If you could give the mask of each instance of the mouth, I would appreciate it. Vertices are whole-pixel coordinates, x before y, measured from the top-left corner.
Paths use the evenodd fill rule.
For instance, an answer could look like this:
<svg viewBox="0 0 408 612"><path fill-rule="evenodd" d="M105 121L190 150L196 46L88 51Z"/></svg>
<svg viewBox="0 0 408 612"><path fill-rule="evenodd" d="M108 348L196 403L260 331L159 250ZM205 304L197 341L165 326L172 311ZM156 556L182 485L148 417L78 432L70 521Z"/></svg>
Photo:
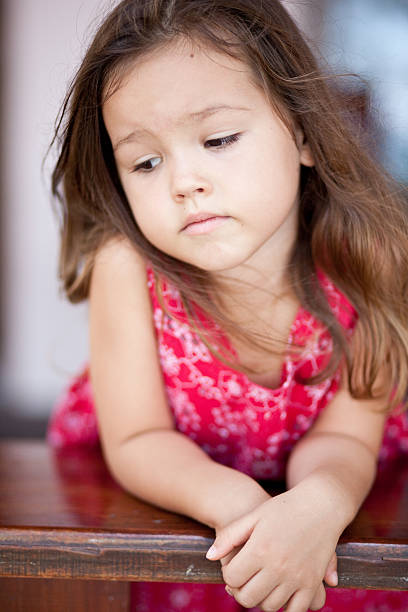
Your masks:
<svg viewBox="0 0 408 612"><path fill-rule="evenodd" d="M209 213L203 213L196 215L191 215L189 218L188 216L186 225L182 228L181 232L191 235L196 235L205 233L209 232L223 224L227 220L231 218L228 216L224 216L216 215Z"/></svg>

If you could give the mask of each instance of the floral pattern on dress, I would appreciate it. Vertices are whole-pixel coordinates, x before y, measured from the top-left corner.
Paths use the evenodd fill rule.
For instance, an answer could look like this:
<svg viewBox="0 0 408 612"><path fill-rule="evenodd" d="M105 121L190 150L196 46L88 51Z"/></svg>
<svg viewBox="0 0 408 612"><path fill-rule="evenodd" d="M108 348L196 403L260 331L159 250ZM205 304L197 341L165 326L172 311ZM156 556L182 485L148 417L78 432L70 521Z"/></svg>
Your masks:
<svg viewBox="0 0 408 612"><path fill-rule="evenodd" d="M293 446L310 427L336 391L339 383L339 374L319 384L306 386L299 379L317 374L326 362L332 346L329 334L311 314L300 308L291 328L288 340L289 345L306 346L308 350L294 356L288 351L282 367L281 385L273 390L253 383L243 372L232 369L212 355L196 331L190 327L179 294L164 282L161 287L161 295L169 314L163 311L162 301L158 297L154 274L148 269L148 284L152 301L153 316L159 350L159 356L169 403L177 428L197 442L217 461L241 470L255 478L283 478L287 458ZM327 278L321 275L320 280L326 291L328 300L340 322L349 330L353 329L356 319L354 309ZM233 355L234 351L217 326L212 325L202 317L203 329L214 328ZM279 444L270 443L279 436Z"/></svg>
<svg viewBox="0 0 408 612"><path fill-rule="evenodd" d="M173 317L164 312L157 294L154 273L148 266L147 276L160 361L168 400L176 428L200 445L207 454L217 461L241 471L257 479L280 479L284 477L287 459L294 445L307 432L338 390L340 377L339 373L317 385L306 385L298 381L318 373L327 361L332 346L330 336L319 321L301 306L292 325L288 339L289 345L306 346L307 350L291 356L289 351L284 361L280 386L273 390L253 383L245 374L228 367L214 356L190 325L178 292L168 284L163 283L162 298ZM132 612L235 612L245 610L226 593L223 585L201 584L135 583L132 587ZM98 431L88 373L86 367L58 401L48 429L48 440L56 447L98 444ZM324 612L408 612L408 593L401 592L346 589L328 589ZM380 466L385 465L402 452L408 453L408 415L394 413L388 418L380 455ZM351 335L356 322L356 313L343 294L322 274L318 274L331 308L347 334Z"/></svg>

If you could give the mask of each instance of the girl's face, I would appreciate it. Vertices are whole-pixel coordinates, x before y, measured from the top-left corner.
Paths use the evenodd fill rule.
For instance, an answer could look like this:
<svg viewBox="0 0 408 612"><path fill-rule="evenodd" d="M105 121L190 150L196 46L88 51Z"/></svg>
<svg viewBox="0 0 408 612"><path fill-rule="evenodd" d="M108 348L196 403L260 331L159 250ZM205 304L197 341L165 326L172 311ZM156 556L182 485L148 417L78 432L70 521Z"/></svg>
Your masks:
<svg viewBox="0 0 408 612"><path fill-rule="evenodd" d="M199 47L180 39L136 62L122 79L120 86L104 105L103 116L112 144L120 179L139 228L148 240L163 252L208 271L239 271L242 264L249 264L263 271L284 264L296 236L300 164L314 165L311 155L299 129L295 142L290 132L271 107L263 92L252 83L249 68L243 63L208 48Z"/></svg>

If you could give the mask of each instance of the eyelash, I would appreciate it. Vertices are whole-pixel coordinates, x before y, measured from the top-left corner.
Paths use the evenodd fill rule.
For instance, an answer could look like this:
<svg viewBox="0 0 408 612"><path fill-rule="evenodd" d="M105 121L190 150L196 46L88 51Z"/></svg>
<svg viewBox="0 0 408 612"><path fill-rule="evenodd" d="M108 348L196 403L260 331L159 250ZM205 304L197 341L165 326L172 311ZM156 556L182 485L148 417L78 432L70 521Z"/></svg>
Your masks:
<svg viewBox="0 0 408 612"><path fill-rule="evenodd" d="M227 147L238 141L241 135L240 133L230 135L226 136L209 140L205 142L204 147L209 148L222 149ZM155 168L147 168L143 165L150 163L153 158L150 158L141 163L134 167L134 168L131 172L151 173ZM210 143L222 143L213 147L206 146Z"/></svg>
<svg viewBox="0 0 408 612"><path fill-rule="evenodd" d="M208 145L208 143L221 142L221 146L213 147L218 149L223 148L224 148L238 141L241 135L240 133L236 133L236 134L229 135L227 136L214 139L207 140L204 146Z"/></svg>

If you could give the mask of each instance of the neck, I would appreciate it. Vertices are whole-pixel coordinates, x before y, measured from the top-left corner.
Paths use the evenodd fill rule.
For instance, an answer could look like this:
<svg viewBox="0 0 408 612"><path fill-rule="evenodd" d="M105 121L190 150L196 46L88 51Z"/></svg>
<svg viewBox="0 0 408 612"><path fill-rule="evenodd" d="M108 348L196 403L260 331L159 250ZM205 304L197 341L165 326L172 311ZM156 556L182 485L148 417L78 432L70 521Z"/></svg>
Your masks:
<svg viewBox="0 0 408 612"><path fill-rule="evenodd" d="M222 275L217 275L215 287L217 303L221 310L230 318L239 324L247 324L264 318L264 314L270 312L275 303L294 297L288 277L287 268L276 270L268 275L250 268L246 268L238 275L234 274Z"/></svg>
<svg viewBox="0 0 408 612"><path fill-rule="evenodd" d="M271 253L267 253L263 260L258 259L247 262L235 268L217 273L213 277L215 290L220 304L223 309L235 312L237 306L245 310L260 311L265 308L269 308L272 302L279 300L293 294L289 274L289 269L290 249L285 252L280 251L278 260ZM275 265L269 266L271 260Z"/></svg>
<svg viewBox="0 0 408 612"><path fill-rule="evenodd" d="M297 235L297 211L293 211L290 219L269 239L264 243L242 263L232 268L213 273L212 277L214 282L215 297L221 309L234 320L238 321L241 316L247 320L248 316L255 318L271 308L275 302L294 298L289 275L289 266Z"/></svg>

